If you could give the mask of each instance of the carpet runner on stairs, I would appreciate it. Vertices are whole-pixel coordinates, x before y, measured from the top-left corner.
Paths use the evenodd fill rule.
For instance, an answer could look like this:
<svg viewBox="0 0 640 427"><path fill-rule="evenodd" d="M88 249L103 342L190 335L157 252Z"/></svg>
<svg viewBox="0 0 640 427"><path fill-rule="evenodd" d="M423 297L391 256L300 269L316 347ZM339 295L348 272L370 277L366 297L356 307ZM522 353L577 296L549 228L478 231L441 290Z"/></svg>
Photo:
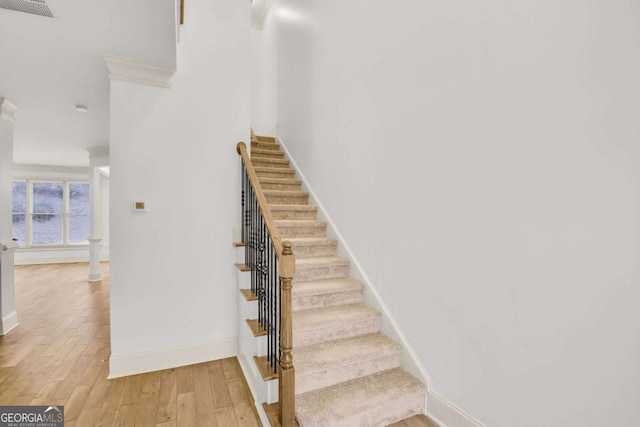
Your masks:
<svg viewBox="0 0 640 427"><path fill-rule="evenodd" d="M293 283L293 358L296 371L296 419L301 427L382 427L424 412L425 388L423 384L400 368L402 348L397 343L380 333L380 313L363 303L363 287L361 283L349 278L349 260L337 256L337 241L326 237L326 224L317 220L317 208L308 204L308 193L301 191L301 182L295 179L295 172L273 138L260 137L251 144L251 159L282 238L291 241L296 259L296 271Z"/></svg>

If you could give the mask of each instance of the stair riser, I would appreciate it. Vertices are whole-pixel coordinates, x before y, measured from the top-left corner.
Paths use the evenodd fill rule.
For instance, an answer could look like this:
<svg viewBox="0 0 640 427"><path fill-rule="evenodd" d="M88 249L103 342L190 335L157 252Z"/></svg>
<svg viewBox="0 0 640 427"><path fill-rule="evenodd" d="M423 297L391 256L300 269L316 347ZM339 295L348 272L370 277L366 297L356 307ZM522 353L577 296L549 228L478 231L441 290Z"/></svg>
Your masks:
<svg viewBox="0 0 640 427"><path fill-rule="evenodd" d="M302 331L296 329L294 323L293 338L294 347L299 347L316 344L323 342L353 337L366 334L375 333L379 331L380 321L379 317L373 317L354 321L346 322L339 324L328 324L326 328L322 329L317 329Z"/></svg>
<svg viewBox="0 0 640 427"><path fill-rule="evenodd" d="M299 394L316 390L327 387L368 375L399 367L401 362L401 352L395 352L371 359L363 360L355 360L350 365L333 367L329 370L307 373L299 369L296 370L295 393Z"/></svg>
<svg viewBox="0 0 640 427"><path fill-rule="evenodd" d="M280 146L277 144L265 142L252 142L251 144L251 148L253 149L266 150L271 150L280 151Z"/></svg>
<svg viewBox="0 0 640 427"><path fill-rule="evenodd" d="M335 256L337 251L337 242L331 242L313 245L297 245L295 242L293 245L293 251L296 258L322 257L329 256Z"/></svg>
<svg viewBox="0 0 640 427"><path fill-rule="evenodd" d="M363 296L362 291L358 290L332 293L299 297L293 296L292 301L292 311L296 312L297 311L350 304L359 303L363 302Z"/></svg>
<svg viewBox="0 0 640 427"><path fill-rule="evenodd" d="M275 137L267 136L256 136L257 140L261 142L271 143L275 143L276 140Z"/></svg>
<svg viewBox="0 0 640 427"><path fill-rule="evenodd" d="M424 413L425 391L420 392L404 393L401 399L395 399L385 404L378 405L374 410L361 414L349 417L344 417L333 421L331 427L351 427L355 426L382 427L404 420L413 416L422 414ZM299 417L297 420L300 427L318 427L318 426L305 424L303 419Z"/></svg>
<svg viewBox="0 0 640 427"><path fill-rule="evenodd" d="M284 194L265 194L268 203L273 204L283 204L304 205L308 203L309 195L302 193Z"/></svg>
<svg viewBox="0 0 640 427"><path fill-rule="evenodd" d="M301 184L293 181L290 183L260 183L263 190L272 190L293 191L301 191Z"/></svg>
<svg viewBox="0 0 640 427"><path fill-rule="evenodd" d="M306 226L296 226L278 227L281 237L285 238L288 237L323 237L326 232L326 224L318 224L320 225Z"/></svg>
<svg viewBox="0 0 640 427"><path fill-rule="evenodd" d="M256 173L259 178L281 178L279 179L294 178L295 172L291 170L285 169L280 170L276 170L262 171L256 170Z"/></svg>
<svg viewBox="0 0 640 427"><path fill-rule="evenodd" d="M272 210L272 215L275 220L315 220L317 212L313 211L281 210Z"/></svg>
<svg viewBox="0 0 640 427"><path fill-rule="evenodd" d="M289 169L289 162L285 160L277 159L267 159L260 157L252 157L251 160L254 167L263 167L280 168Z"/></svg>
<svg viewBox="0 0 640 427"><path fill-rule="evenodd" d="M299 282L317 280L335 279L340 278L345 278L349 276L349 265L341 265L317 266L306 266L302 267L296 266L296 269L294 277L294 282Z"/></svg>

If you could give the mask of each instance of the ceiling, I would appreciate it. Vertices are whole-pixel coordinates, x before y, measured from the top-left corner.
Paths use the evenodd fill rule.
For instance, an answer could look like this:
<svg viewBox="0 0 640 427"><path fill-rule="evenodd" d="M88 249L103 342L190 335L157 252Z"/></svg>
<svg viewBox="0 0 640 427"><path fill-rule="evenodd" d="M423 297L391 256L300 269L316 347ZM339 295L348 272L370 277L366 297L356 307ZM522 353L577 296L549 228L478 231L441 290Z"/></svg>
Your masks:
<svg viewBox="0 0 640 427"><path fill-rule="evenodd" d="M153 63L176 67L176 39L175 0L45 0L56 18L48 18L0 9L0 95L19 107L14 126L14 163L68 166L89 166L87 148L108 145L109 139L109 83L106 66L101 56L105 53L115 54ZM74 111L75 103L88 106L88 112L84 113Z"/></svg>

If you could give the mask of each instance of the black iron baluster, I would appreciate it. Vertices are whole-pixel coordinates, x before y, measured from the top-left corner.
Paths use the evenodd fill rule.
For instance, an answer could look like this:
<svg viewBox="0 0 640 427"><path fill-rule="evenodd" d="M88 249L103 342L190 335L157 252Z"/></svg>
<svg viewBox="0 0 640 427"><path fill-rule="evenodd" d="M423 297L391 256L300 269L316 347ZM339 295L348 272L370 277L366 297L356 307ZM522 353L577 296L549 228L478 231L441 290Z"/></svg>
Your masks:
<svg viewBox="0 0 640 427"><path fill-rule="evenodd" d="M278 364L282 356L280 345L281 338L280 333L282 296L281 291L281 282L278 256L254 188L246 165L242 162L241 189L242 221L242 239L245 246L245 264L249 267L251 275L251 292L258 297L258 323L267 332L267 359L275 374L278 370Z"/></svg>

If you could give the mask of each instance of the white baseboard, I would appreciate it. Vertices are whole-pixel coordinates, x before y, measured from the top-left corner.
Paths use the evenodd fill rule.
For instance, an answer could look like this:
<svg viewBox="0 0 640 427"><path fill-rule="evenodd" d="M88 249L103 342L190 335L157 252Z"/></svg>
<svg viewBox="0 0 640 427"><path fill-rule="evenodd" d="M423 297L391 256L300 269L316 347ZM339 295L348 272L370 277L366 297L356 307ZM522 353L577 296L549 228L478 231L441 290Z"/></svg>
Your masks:
<svg viewBox="0 0 640 427"><path fill-rule="evenodd" d="M237 356L238 341L237 337L233 337L191 345L154 350L136 353L117 355L111 355L109 362L109 379L189 365L230 357Z"/></svg>
<svg viewBox="0 0 640 427"><path fill-rule="evenodd" d="M427 392L428 409L426 414L441 427L486 427L485 425L460 409L446 399L431 390Z"/></svg>
<svg viewBox="0 0 640 427"><path fill-rule="evenodd" d="M5 335L19 325L17 317L17 312L13 310L13 312L6 316L1 319L2 323L0 326L0 335Z"/></svg>
<svg viewBox="0 0 640 427"><path fill-rule="evenodd" d="M69 257L42 257L23 259L15 259L15 265L22 265L45 264L72 263L89 262L88 256L73 256Z"/></svg>

